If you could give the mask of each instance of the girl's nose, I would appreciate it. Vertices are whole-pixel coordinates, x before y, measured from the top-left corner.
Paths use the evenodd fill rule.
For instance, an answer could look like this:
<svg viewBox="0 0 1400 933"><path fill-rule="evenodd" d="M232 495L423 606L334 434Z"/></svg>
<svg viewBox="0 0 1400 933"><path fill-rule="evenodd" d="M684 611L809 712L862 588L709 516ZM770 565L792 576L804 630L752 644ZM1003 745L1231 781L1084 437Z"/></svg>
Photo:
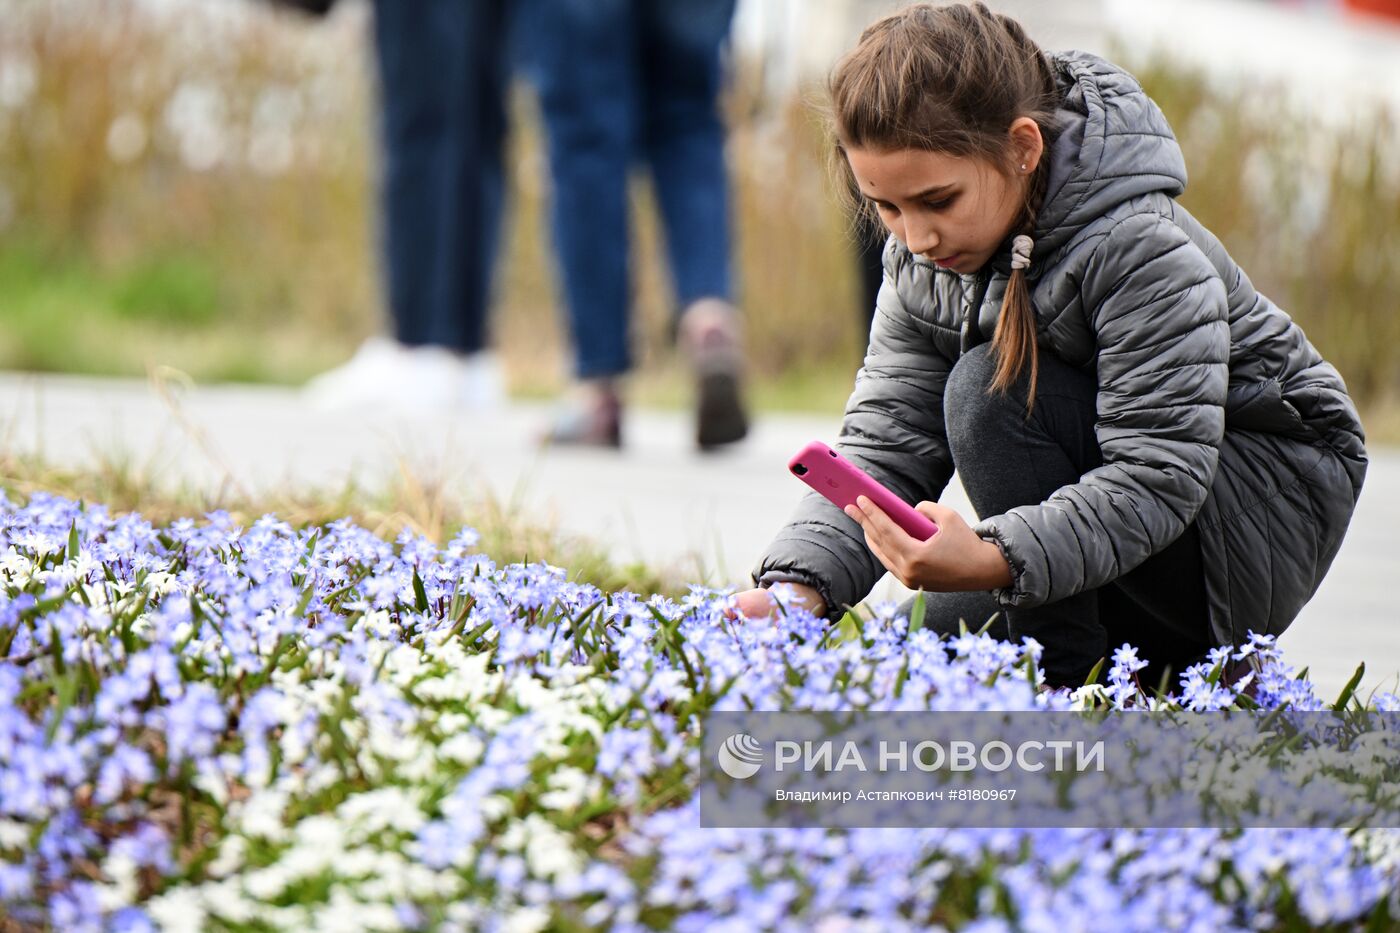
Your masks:
<svg viewBox="0 0 1400 933"><path fill-rule="evenodd" d="M906 224L906 247L915 254L922 254L936 250L940 242L938 235L931 229L922 227L916 224Z"/></svg>

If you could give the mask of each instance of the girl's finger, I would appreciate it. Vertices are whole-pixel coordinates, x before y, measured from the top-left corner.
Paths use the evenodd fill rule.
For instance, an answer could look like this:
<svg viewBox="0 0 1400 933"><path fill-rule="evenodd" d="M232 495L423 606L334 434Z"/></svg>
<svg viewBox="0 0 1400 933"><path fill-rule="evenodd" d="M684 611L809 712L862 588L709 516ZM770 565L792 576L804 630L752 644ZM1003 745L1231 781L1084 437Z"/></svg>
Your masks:
<svg viewBox="0 0 1400 933"><path fill-rule="evenodd" d="M869 527L877 533L883 546L892 551L904 551L916 541L901 528L880 508L863 495L856 500L869 523Z"/></svg>
<svg viewBox="0 0 1400 933"><path fill-rule="evenodd" d="M881 548L888 549L888 542L875 523L872 517L857 505L846 506L847 513L860 524L865 535L866 543L879 558Z"/></svg>
<svg viewBox="0 0 1400 933"><path fill-rule="evenodd" d="M898 574L900 569L898 564L888 552L878 544L874 542L867 536L867 544L870 548L872 553L877 559L888 571Z"/></svg>
<svg viewBox="0 0 1400 933"><path fill-rule="evenodd" d="M886 569L898 575L903 562L896 557L900 544L899 540L894 540L878 526L875 516L863 510L857 505L847 506L846 512L860 523L865 533L865 540L872 553ZM888 525L897 528L877 506L864 497L859 497L857 502L864 502L872 510L885 519Z"/></svg>

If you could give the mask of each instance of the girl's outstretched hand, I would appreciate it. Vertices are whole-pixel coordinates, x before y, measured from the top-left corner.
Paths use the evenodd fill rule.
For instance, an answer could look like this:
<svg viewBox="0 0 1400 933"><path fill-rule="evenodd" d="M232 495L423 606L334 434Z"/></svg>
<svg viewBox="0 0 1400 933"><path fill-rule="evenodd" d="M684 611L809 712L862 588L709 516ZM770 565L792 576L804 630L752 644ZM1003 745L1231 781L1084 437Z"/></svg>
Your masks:
<svg viewBox="0 0 1400 933"><path fill-rule="evenodd" d="M763 588L756 588L737 593L735 597L739 617L752 620L776 619L778 614L777 602L769 589ZM793 583L789 585L796 594L794 602L803 606L815 615L819 616L825 614L825 604L816 590L806 585Z"/></svg>
<svg viewBox="0 0 1400 933"><path fill-rule="evenodd" d="M920 502L915 509L938 524L939 531L926 541L919 541L900 528L887 514L865 496L858 496L856 504L845 508L846 514L861 524L868 546L885 567L908 588L944 592L987 590L1011 585L1011 570L997 545L978 536L956 511L932 502Z"/></svg>

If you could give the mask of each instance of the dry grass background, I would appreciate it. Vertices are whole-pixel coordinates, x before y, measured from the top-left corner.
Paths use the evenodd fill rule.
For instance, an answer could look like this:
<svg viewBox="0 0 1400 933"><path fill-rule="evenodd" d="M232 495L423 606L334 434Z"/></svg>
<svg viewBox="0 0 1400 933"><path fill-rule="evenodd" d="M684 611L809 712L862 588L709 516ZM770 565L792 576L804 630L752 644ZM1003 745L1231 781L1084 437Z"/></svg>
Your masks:
<svg viewBox="0 0 1400 933"><path fill-rule="evenodd" d="M349 355L360 339L381 325L374 213L373 84L361 7L314 26L249 5L120 4L89 0L0 0L0 321L0 367L139 375L156 366L173 365L199 379L297 382ZM1258 286L1296 316L1367 407L1372 433L1400 439L1394 404L1400 384L1400 171L1386 154L1397 133L1388 115L1341 136L1318 133L1298 118L1251 103L1270 96L1220 91L1203 78L1151 63L1130 63L1166 111L1186 151L1192 182L1183 203L1221 237ZM863 348L851 234L830 193L820 123L805 99L765 100L743 61L727 101L741 303L748 315L754 393L761 407L839 411ZM546 395L563 386L567 369L543 207L548 185L531 96L520 90L512 98L511 205L493 320L516 393ZM636 185L635 341L640 365L632 390L644 403L671 404L685 397L667 344L668 288L646 184Z"/></svg>

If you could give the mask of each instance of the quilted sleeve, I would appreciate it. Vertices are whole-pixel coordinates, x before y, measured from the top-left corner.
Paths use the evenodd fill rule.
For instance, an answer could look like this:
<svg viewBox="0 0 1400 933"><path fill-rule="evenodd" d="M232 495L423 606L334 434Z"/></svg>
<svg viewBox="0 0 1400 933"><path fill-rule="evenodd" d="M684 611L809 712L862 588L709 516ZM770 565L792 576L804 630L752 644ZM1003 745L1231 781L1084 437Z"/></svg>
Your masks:
<svg viewBox="0 0 1400 933"><path fill-rule="evenodd" d="M1213 266L1182 230L1159 215L1140 214L1118 223L1099 243L1088 260L1082 282L1083 304L1097 343L1097 435L1104 463L1038 505L1021 506L977 523L975 531L998 544L1012 569L1013 584L994 593L1005 608L1028 607L1056 601L1116 579L1171 543L1184 531L1204 504L1215 475L1224 428L1224 406L1228 377L1229 339L1226 291Z"/></svg>
<svg viewBox="0 0 1400 933"><path fill-rule="evenodd" d="M847 405L836 450L908 502L937 499L954 471L943 422L943 393L952 363L937 351L930 336L920 331L898 293L888 253L885 278L879 291L868 350ZM820 591L833 620L866 596L886 570L868 549L860 526L822 496L812 491L802 499L791 519L771 543L752 574L761 585L779 581L808 583Z"/></svg>

